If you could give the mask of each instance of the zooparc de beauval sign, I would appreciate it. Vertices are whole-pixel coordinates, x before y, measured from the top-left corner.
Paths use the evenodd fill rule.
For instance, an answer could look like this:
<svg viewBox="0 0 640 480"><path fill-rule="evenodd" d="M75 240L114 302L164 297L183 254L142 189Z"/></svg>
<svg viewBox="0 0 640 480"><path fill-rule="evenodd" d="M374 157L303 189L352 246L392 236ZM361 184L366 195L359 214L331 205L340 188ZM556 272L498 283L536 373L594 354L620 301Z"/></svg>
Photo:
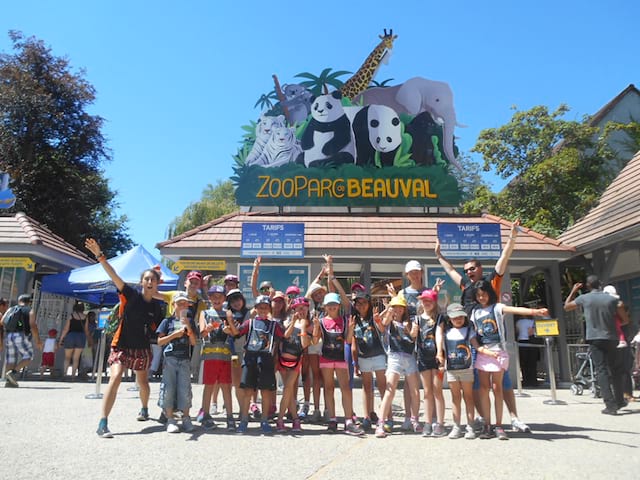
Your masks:
<svg viewBox="0 0 640 480"><path fill-rule="evenodd" d="M458 184L449 167L457 165L457 149L453 143L456 120L452 91L447 83L415 77L395 86L385 86L387 80L374 87L368 88L380 64L388 61L396 35L385 30L381 40L356 73L343 83L339 78L350 72L326 69L318 76L305 72L295 76L304 80L297 84L281 85L274 74L274 90L262 96L256 104L266 110L257 121L243 127L245 133L241 148L235 156L234 175L236 202L243 206L457 206L459 202Z"/></svg>

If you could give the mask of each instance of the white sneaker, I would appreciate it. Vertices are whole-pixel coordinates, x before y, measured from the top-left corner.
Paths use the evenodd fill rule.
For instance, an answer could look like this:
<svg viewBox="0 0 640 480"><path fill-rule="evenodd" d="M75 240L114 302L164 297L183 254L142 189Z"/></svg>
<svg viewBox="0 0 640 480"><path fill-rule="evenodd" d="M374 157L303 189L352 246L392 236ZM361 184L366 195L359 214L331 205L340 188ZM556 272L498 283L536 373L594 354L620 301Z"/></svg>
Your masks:
<svg viewBox="0 0 640 480"><path fill-rule="evenodd" d="M473 428L475 432L482 431L485 426L485 421L482 417L478 416L477 416L474 421L474 423Z"/></svg>
<svg viewBox="0 0 640 480"><path fill-rule="evenodd" d="M512 427L512 431L519 431L525 433L531 433L531 429L528 425L517 418L513 418L511 423Z"/></svg>
<svg viewBox="0 0 640 480"><path fill-rule="evenodd" d="M167 433L179 433L180 430L175 420L173 419L169 419L167 423L167 427L166 429Z"/></svg>
<svg viewBox="0 0 640 480"><path fill-rule="evenodd" d="M473 428L473 426L469 425L466 426L466 431L464 437L466 439L467 439L471 440L476 438L476 434Z"/></svg>
<svg viewBox="0 0 640 480"><path fill-rule="evenodd" d="M400 429L401 431L405 432L409 431L413 431L410 417L405 417Z"/></svg>
<svg viewBox="0 0 640 480"><path fill-rule="evenodd" d="M463 435L462 431L459 425L454 425L451 431L448 436L449 439L457 439L462 437Z"/></svg>
<svg viewBox="0 0 640 480"><path fill-rule="evenodd" d="M218 408L216 403L212 403L210 410L210 415L216 415L220 412L218 412Z"/></svg>

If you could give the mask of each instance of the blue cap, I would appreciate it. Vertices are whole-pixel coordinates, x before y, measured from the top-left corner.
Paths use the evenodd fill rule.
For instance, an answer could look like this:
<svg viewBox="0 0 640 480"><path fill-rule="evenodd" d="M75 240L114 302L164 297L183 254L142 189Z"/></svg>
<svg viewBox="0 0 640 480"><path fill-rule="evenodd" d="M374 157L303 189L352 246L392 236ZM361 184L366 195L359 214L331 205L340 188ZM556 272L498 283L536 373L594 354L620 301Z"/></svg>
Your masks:
<svg viewBox="0 0 640 480"><path fill-rule="evenodd" d="M210 287L207 293L209 294L207 295L218 294L225 294L225 290L223 286L218 285L214 285Z"/></svg>
<svg viewBox="0 0 640 480"><path fill-rule="evenodd" d="M271 298L267 295L260 295L256 298L255 303L255 305L264 304L271 306Z"/></svg>
<svg viewBox="0 0 640 480"><path fill-rule="evenodd" d="M323 301L323 304L327 304L334 303L340 304L341 300L339 294L332 292L326 294Z"/></svg>

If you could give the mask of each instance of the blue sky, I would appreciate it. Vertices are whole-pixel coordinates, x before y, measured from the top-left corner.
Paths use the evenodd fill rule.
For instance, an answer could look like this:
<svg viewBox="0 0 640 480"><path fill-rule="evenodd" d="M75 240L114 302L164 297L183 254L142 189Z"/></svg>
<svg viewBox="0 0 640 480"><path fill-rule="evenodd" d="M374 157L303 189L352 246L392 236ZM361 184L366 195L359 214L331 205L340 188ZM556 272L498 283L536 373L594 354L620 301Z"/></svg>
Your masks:
<svg viewBox="0 0 640 480"><path fill-rule="evenodd" d="M392 28L398 36L388 65L380 67L376 80L394 79L393 85L416 75L451 84L459 122L469 127L457 129L457 144L464 153L472 148L481 129L501 126L511 118L513 105L522 110L541 104L554 108L565 102L572 108L568 118L578 119L599 109L632 82L640 86L639 44L636 36L640 3L635 0L598 2L541 0L536 2L492 1L433 2L424 0L386 1L259 2L255 1L156 1L152 2L64 0L56 2L25 0L3 3L0 18L0 51L10 52L9 30L14 29L46 41L56 55L68 57L73 68L86 70L86 79L97 89L97 100L90 112L106 118L104 131L114 159L104 167L129 222L131 239L157 254L155 244L165 239L168 224L191 203L200 199L203 188L231 176L232 159L242 135L241 127L261 113L253 107L259 96L273 89L272 73L283 83L294 82L297 72L319 74L325 67L355 72L377 43L384 28ZM503 182L488 174L487 179L497 188Z"/></svg>

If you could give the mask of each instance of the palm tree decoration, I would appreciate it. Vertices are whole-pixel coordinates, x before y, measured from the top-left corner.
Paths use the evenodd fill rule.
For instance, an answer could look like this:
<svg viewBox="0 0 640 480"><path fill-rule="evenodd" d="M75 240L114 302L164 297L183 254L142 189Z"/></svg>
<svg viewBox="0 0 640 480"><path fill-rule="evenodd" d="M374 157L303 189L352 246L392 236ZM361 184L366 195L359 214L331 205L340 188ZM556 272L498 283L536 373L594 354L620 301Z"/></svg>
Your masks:
<svg viewBox="0 0 640 480"><path fill-rule="evenodd" d="M386 79L383 81L379 82L374 79L371 81L368 88L381 87L389 87L388 83L393 81L395 79L391 78L388 78L390 79Z"/></svg>
<svg viewBox="0 0 640 480"><path fill-rule="evenodd" d="M274 105L274 100L278 100L277 94L276 94L275 89L266 94L262 94L255 104L253 108L260 107L261 111L268 110L272 109Z"/></svg>
<svg viewBox="0 0 640 480"><path fill-rule="evenodd" d="M318 96L323 94L325 85L334 87L336 89L340 89L344 83L339 77L342 76L351 74L351 72L342 70L333 72L331 72L332 68L325 68L318 76L305 72L295 75L296 78L304 78L309 79L299 83L310 91L313 95Z"/></svg>

